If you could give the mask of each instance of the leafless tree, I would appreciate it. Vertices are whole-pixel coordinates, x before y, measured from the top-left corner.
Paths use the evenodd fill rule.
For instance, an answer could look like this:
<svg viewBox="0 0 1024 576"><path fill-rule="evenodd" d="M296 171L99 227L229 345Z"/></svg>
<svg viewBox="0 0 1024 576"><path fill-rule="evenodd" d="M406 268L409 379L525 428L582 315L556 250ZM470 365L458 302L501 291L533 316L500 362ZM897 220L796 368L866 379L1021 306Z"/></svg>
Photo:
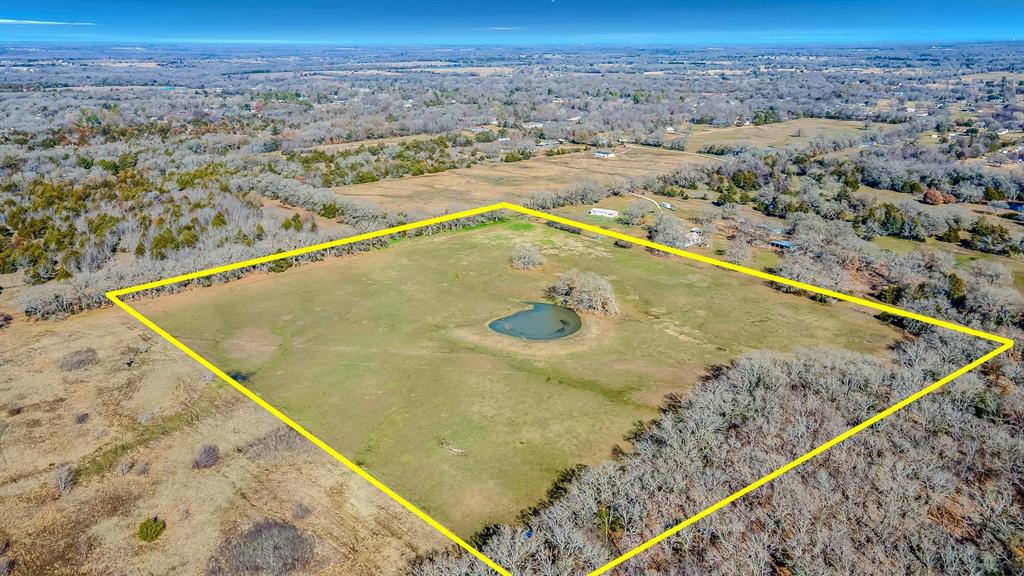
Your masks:
<svg viewBox="0 0 1024 576"><path fill-rule="evenodd" d="M574 269L563 273L559 276L555 284L548 288L547 292L549 296L555 299L559 304L575 310L599 314L616 315L619 311L612 286L605 277L592 272L580 272Z"/></svg>
<svg viewBox="0 0 1024 576"><path fill-rule="evenodd" d="M545 259L538 247L527 244L520 244L515 246L510 261L511 266L516 269L525 270L533 269L541 267L545 264Z"/></svg>

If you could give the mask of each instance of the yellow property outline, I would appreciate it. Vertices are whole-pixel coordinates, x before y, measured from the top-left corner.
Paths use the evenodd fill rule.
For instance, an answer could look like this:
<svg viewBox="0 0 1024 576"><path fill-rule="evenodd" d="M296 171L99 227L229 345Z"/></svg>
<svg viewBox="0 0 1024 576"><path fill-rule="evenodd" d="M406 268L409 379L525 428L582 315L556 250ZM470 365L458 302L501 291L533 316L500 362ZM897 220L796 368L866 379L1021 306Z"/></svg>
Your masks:
<svg viewBox="0 0 1024 576"><path fill-rule="evenodd" d="M562 224L722 268L818 294L996 342L1000 346L926 387L758 479L633 549L585 575L598 576L688 527L696 522L873 425L1013 347L1013 340L946 321L926 316L697 254L662 245L646 240L505 202L490 205L262 257L247 260L108 292L105 296L112 302L293 429L484 563L502 576L513 575L363 469L318 438L123 301L120 297L141 291L349 244L499 210L507 210Z"/></svg>

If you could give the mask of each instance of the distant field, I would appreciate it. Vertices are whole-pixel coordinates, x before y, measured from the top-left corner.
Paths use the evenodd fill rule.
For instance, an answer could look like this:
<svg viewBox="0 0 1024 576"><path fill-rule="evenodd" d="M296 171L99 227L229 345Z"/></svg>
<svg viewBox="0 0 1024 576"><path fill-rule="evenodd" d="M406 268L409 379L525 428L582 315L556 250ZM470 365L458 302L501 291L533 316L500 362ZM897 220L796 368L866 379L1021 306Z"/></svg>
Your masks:
<svg viewBox="0 0 1024 576"><path fill-rule="evenodd" d="M488 76L502 74L510 74L516 71L516 68L505 66L453 66L449 67L427 68L417 68L417 71L422 71L443 74L471 74L483 76Z"/></svg>
<svg viewBox="0 0 1024 576"><path fill-rule="evenodd" d="M1004 77L1013 82L1024 80L1024 73L1016 72L994 71L996 72L988 72L965 75L961 77L962 80L967 82L976 81L999 81Z"/></svg>
<svg viewBox="0 0 1024 576"><path fill-rule="evenodd" d="M820 136L833 136L863 133L863 122L812 118L804 118L758 126L753 125L723 128L712 128L698 125L687 141L686 150L697 151L708 145L732 145L756 148L778 148L793 144L807 143ZM798 131L802 131L801 135L797 135Z"/></svg>
<svg viewBox="0 0 1024 576"><path fill-rule="evenodd" d="M332 144L328 144L317 146L316 149L322 150L328 152L335 152L359 148L361 146L387 145L414 140L425 140L435 138L437 135L425 134L412 135L373 139L362 140L351 142L347 142Z"/></svg>
<svg viewBox="0 0 1024 576"><path fill-rule="evenodd" d="M616 149L616 158L598 159L589 151L550 157L541 155L528 160L510 163L497 162L432 174L339 187L332 189L341 196L368 200L387 209L401 210L420 205L425 209L440 209L481 205L501 201L517 202L533 196L536 192L561 190L570 184L583 181L607 182L616 178L655 175L669 172L683 164L703 164L714 160L691 154L651 147L629 146Z"/></svg>
<svg viewBox="0 0 1024 576"><path fill-rule="evenodd" d="M401 241L386 249L141 302L137 307L168 331L224 369L233 372L259 394L464 537L490 523L512 521L519 511L540 501L560 471L579 463L603 462L637 420L653 419L665 393L686 391L708 367L753 350L828 345L881 354L898 334L876 321L867 310L845 304L822 305L800 296L782 294L751 277L640 250L615 248L608 239L593 239L559 231L532 221L519 219L475 229ZM487 323L538 300L559 272L572 268L600 273L613 283L622 313L616 318L585 316L583 330L562 340L529 343L489 331ZM542 270L515 271L506 264L515 243L540 245L548 261Z"/></svg>

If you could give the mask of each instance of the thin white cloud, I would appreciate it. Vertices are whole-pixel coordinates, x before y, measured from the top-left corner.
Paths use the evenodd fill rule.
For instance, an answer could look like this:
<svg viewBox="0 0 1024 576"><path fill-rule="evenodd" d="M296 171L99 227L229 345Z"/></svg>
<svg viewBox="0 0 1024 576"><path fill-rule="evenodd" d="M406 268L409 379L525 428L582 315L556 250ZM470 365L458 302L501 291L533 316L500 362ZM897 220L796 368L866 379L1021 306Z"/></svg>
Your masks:
<svg viewBox="0 0 1024 576"><path fill-rule="evenodd" d="M9 19L0 18L0 25L31 25L54 26L94 26L97 24L86 22L72 22L50 21L29 20Z"/></svg>
<svg viewBox="0 0 1024 576"><path fill-rule="evenodd" d="M493 27L478 28L474 28L474 30L479 31L511 31L524 30L524 28L517 27L491 26Z"/></svg>

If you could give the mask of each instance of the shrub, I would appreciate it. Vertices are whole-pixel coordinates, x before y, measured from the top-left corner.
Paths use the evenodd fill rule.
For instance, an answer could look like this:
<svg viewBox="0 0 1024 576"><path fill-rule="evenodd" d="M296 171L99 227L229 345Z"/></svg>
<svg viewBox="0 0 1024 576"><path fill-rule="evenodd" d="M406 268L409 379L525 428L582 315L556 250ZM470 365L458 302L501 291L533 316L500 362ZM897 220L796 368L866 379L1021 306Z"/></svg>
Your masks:
<svg viewBox="0 0 1024 576"><path fill-rule="evenodd" d="M546 225L552 228L571 233L576 234L582 234L582 229L569 225L564 224L557 222L551 221L547 221Z"/></svg>
<svg viewBox="0 0 1024 576"><path fill-rule="evenodd" d="M283 456L301 450L310 450L314 445L291 428L285 425L279 425L263 436L246 444L238 449L243 455L254 461L267 460Z"/></svg>
<svg viewBox="0 0 1024 576"><path fill-rule="evenodd" d="M922 200L925 204L936 205L942 205L945 201L943 194L934 188L929 188L924 194Z"/></svg>
<svg viewBox="0 0 1024 576"><path fill-rule="evenodd" d="M531 150L523 148L518 150L506 153L503 157L501 161L508 163L521 161L529 159L534 155Z"/></svg>
<svg viewBox="0 0 1024 576"><path fill-rule="evenodd" d="M79 413L75 414L74 419L74 423L79 425L83 424L88 421L89 417L89 413Z"/></svg>
<svg viewBox="0 0 1024 576"><path fill-rule="evenodd" d="M299 520L307 518L311 514L312 510L308 506L301 502L296 502L293 504L292 515L293 519Z"/></svg>
<svg viewBox="0 0 1024 576"><path fill-rule="evenodd" d="M69 464L64 464L54 468L52 477L54 486L60 495L67 495L72 489L76 482L76 474L73 468Z"/></svg>
<svg viewBox="0 0 1024 576"><path fill-rule="evenodd" d="M141 522L138 528L137 533L138 539L144 542L153 542L163 533L166 527L166 522L158 517L154 516Z"/></svg>
<svg viewBox="0 0 1024 576"><path fill-rule="evenodd" d="M13 318L10 314L4 313L0 313L0 330L10 325L13 320Z"/></svg>
<svg viewBox="0 0 1024 576"><path fill-rule="evenodd" d="M58 366L62 371L69 372L86 368L98 362L98 355L95 349L90 347L67 353L58 361Z"/></svg>
<svg viewBox="0 0 1024 576"><path fill-rule="evenodd" d="M220 455L219 448L215 445L207 444L200 447L193 459L192 464L192 468L197 470L210 468L217 464L220 460Z"/></svg>
<svg viewBox="0 0 1024 576"><path fill-rule="evenodd" d="M209 576L224 576L242 574L272 574L276 576L284 576L300 570L309 564L313 557L314 545L313 539L297 527L281 521L273 520L264 520L258 522L243 532L224 541L209 561L208 572Z"/></svg>
<svg viewBox="0 0 1024 576"><path fill-rule="evenodd" d="M290 259L281 259L272 261L269 266L269 270L274 273L278 273L283 272L287 270L292 267L293 263Z"/></svg>
<svg viewBox="0 0 1024 576"><path fill-rule="evenodd" d="M553 298L561 305L579 311L613 315L618 313L618 309L611 284L604 277L592 272L580 272L574 269L560 275L556 283L547 289L547 295Z"/></svg>
<svg viewBox="0 0 1024 576"><path fill-rule="evenodd" d="M119 475L124 476L128 474L135 466L135 461L129 458L120 461L116 466L115 470Z"/></svg>
<svg viewBox="0 0 1024 576"><path fill-rule="evenodd" d="M533 269L543 266L546 260L537 247L532 245L517 245L514 250L509 262L513 268L524 270Z"/></svg>
<svg viewBox="0 0 1024 576"><path fill-rule="evenodd" d="M10 542L6 541L0 541L0 576L8 576L12 575L15 567L15 561L13 558L5 556L10 546Z"/></svg>

